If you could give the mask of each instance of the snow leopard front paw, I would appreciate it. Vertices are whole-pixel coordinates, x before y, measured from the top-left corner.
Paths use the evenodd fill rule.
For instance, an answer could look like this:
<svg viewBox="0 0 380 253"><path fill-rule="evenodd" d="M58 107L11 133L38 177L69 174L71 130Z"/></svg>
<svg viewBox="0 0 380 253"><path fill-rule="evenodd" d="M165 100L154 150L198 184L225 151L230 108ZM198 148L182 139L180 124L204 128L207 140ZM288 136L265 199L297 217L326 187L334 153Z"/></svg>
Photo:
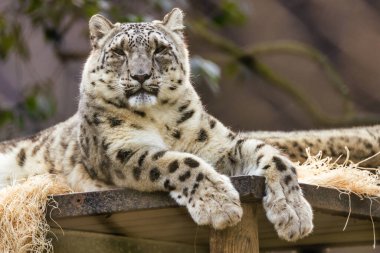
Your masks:
<svg viewBox="0 0 380 253"><path fill-rule="evenodd" d="M222 175L215 173L205 175L202 181L197 188L196 192L188 200L187 205L189 212L196 223L200 225L212 225L213 228L218 229L223 229L229 226L236 225L241 220L243 212L240 205L239 194L235 189L227 176Z"/></svg>
<svg viewBox="0 0 380 253"><path fill-rule="evenodd" d="M312 210L308 202L301 196L297 201L293 202L288 201L286 198L279 198L274 194L270 193L263 199L263 204L266 211L267 218L274 224L279 237L288 241L295 241L304 237L308 235L313 229L312 216L313 218Z"/></svg>
<svg viewBox="0 0 380 253"><path fill-rule="evenodd" d="M273 157L271 165L266 176L266 195L263 200L263 204L267 217L274 225L279 237L289 241L295 241L304 237L311 233L313 229L313 213L310 205L303 196L302 191L298 184L295 169L290 161L285 157L277 155Z"/></svg>

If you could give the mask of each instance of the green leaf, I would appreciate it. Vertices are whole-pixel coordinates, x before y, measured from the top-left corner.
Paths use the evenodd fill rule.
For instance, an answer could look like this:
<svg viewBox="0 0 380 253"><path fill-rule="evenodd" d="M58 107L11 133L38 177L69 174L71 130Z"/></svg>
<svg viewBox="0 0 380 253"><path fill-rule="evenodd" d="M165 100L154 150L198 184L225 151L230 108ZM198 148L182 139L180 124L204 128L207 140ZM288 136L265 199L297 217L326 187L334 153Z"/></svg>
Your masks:
<svg viewBox="0 0 380 253"><path fill-rule="evenodd" d="M30 14L31 13L32 13L41 8L42 4L42 1L40 0L30 0L29 3L29 4L26 9L26 13Z"/></svg>
<svg viewBox="0 0 380 253"><path fill-rule="evenodd" d="M0 110L0 126L2 126L9 122L12 122L14 119L14 115L12 111L6 110Z"/></svg>
<svg viewBox="0 0 380 253"><path fill-rule="evenodd" d="M229 0L223 0L221 3L220 7L220 11L219 15L215 16L213 20L216 24L220 26L233 25L242 25L245 21L246 23L246 16L243 12L240 7L236 2Z"/></svg>

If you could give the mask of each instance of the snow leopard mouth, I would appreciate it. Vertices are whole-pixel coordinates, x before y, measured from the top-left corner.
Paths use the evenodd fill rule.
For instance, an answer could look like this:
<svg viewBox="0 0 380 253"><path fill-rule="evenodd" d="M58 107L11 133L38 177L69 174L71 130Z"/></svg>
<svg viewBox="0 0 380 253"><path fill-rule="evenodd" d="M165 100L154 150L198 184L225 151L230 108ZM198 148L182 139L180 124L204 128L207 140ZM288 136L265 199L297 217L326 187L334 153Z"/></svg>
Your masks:
<svg viewBox="0 0 380 253"><path fill-rule="evenodd" d="M157 96L159 90L158 87L155 86L145 87L142 86L136 89L129 89L125 90L125 95L128 99L129 98L133 96L144 97L142 96L148 95L153 96Z"/></svg>
<svg viewBox="0 0 380 253"><path fill-rule="evenodd" d="M150 87L149 89L147 88L142 88L142 87L138 89L133 91L126 91L126 96L128 100L129 105L133 107L137 107L154 105L157 102L158 86L157 89Z"/></svg>

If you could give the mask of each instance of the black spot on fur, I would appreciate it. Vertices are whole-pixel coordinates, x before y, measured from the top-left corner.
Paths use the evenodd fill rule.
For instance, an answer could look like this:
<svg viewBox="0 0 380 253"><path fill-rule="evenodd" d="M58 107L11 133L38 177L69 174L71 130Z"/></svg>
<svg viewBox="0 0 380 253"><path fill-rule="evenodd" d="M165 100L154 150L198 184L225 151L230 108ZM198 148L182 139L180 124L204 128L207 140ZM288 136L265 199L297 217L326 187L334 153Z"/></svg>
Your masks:
<svg viewBox="0 0 380 253"><path fill-rule="evenodd" d="M190 195L193 195L196 191L196 190L199 186L198 182L197 184L196 182L193 186L192 191L191 189Z"/></svg>
<svg viewBox="0 0 380 253"><path fill-rule="evenodd" d="M133 175L135 179L135 180L139 180L140 178L141 172L141 168L139 167L134 167L133 170Z"/></svg>
<svg viewBox="0 0 380 253"><path fill-rule="evenodd" d="M176 189L175 187L170 185L170 180L168 179L166 179L164 183L164 188L168 190L168 191L172 191Z"/></svg>
<svg viewBox="0 0 380 253"><path fill-rule="evenodd" d="M364 142L364 145L366 149L368 149L372 150L373 149L373 145L372 144L368 142Z"/></svg>
<svg viewBox="0 0 380 253"><path fill-rule="evenodd" d="M236 146L240 146L247 140L245 139L240 139L236 142Z"/></svg>
<svg viewBox="0 0 380 253"><path fill-rule="evenodd" d="M178 111L181 112L188 108L189 104L190 106L190 101L187 102L183 105L178 108Z"/></svg>
<svg viewBox="0 0 380 253"><path fill-rule="evenodd" d="M89 175L91 179L95 179L97 178L97 174L95 170L93 170L95 169L91 167L86 165L83 163L82 164L86 171Z"/></svg>
<svg viewBox="0 0 380 253"><path fill-rule="evenodd" d="M110 143L107 143L105 138L104 140L103 138L102 143L101 145L103 150L106 151L107 151L110 145Z"/></svg>
<svg viewBox="0 0 380 253"><path fill-rule="evenodd" d="M99 118L99 117L98 113L94 113L93 116L93 120L92 121L95 125L99 125L101 122Z"/></svg>
<svg viewBox="0 0 380 253"><path fill-rule="evenodd" d="M232 132L230 132L227 136L230 140L234 140L234 139L236 136L236 134Z"/></svg>
<svg viewBox="0 0 380 253"><path fill-rule="evenodd" d="M140 116L141 117L145 117L146 115L146 113L142 111L134 110L133 113Z"/></svg>
<svg viewBox="0 0 380 253"><path fill-rule="evenodd" d="M170 173L174 173L179 167L179 164L177 160L172 161L169 165L168 168L168 169Z"/></svg>
<svg viewBox="0 0 380 253"><path fill-rule="evenodd" d="M164 156L164 154L168 151L158 151L160 152L156 152L152 157L153 160L157 160Z"/></svg>
<svg viewBox="0 0 380 253"><path fill-rule="evenodd" d="M231 164L234 165L238 162L237 161L233 154L231 153L233 152L228 152L228 158Z"/></svg>
<svg viewBox="0 0 380 253"><path fill-rule="evenodd" d="M94 145L97 146L98 146L98 139L96 135L93 135L93 139L92 137Z"/></svg>
<svg viewBox="0 0 380 253"><path fill-rule="evenodd" d="M204 178L204 177L203 173L199 173L196 178L196 181L199 182L203 180Z"/></svg>
<svg viewBox="0 0 380 253"><path fill-rule="evenodd" d="M291 166L293 167L290 168L292 172L296 175L297 175L297 171L296 171L295 167Z"/></svg>
<svg viewBox="0 0 380 253"><path fill-rule="evenodd" d="M127 109L128 107L128 105L124 103L125 102L119 100L115 101L104 99L102 100L107 104L111 105L119 109Z"/></svg>
<svg viewBox="0 0 380 253"><path fill-rule="evenodd" d="M262 144L258 144L255 148L254 153L258 152L258 151L266 145L265 143L260 143Z"/></svg>
<svg viewBox="0 0 380 253"><path fill-rule="evenodd" d="M284 163L281 158L274 156L273 158L273 162L275 163L277 170L281 171L282 172L287 170L287 166Z"/></svg>
<svg viewBox="0 0 380 253"><path fill-rule="evenodd" d="M183 113L181 117L177 122L177 124L183 123L184 122L192 117L194 113L194 110L189 110L191 111L187 111Z"/></svg>
<svg viewBox="0 0 380 253"><path fill-rule="evenodd" d="M92 125L92 123L89 119L87 115L84 115L84 118L87 124L90 126Z"/></svg>
<svg viewBox="0 0 380 253"><path fill-rule="evenodd" d="M189 169L188 171L181 175L180 175L178 179L182 182L186 181L189 177L190 179L191 173Z"/></svg>
<svg viewBox="0 0 380 253"><path fill-rule="evenodd" d="M148 151L146 151L139 157L138 161L138 165L141 166L142 166L143 163L145 159L148 154Z"/></svg>
<svg viewBox="0 0 380 253"><path fill-rule="evenodd" d="M260 162L263 157L263 155L259 155L257 158L256 162L256 166L259 166Z"/></svg>
<svg viewBox="0 0 380 253"><path fill-rule="evenodd" d="M183 195L186 197L188 197L188 189L186 186L183 190Z"/></svg>
<svg viewBox="0 0 380 253"><path fill-rule="evenodd" d="M212 118L209 122L210 127L212 130L215 126L216 125L216 121L213 119Z"/></svg>
<svg viewBox="0 0 380 253"><path fill-rule="evenodd" d="M174 130L172 134L173 137L177 139L180 139L181 137L181 132L178 130Z"/></svg>
<svg viewBox="0 0 380 253"><path fill-rule="evenodd" d="M125 177L124 173L120 170L116 169L115 171L115 175L120 179L125 179Z"/></svg>
<svg viewBox="0 0 380 253"><path fill-rule="evenodd" d="M287 186L290 182L291 180L292 182L292 177L289 175L287 175L284 179L285 186L286 184Z"/></svg>
<svg viewBox="0 0 380 253"><path fill-rule="evenodd" d="M112 117L108 118L108 119L110 126L111 127L113 127L120 126L123 122L124 121L115 117Z"/></svg>
<svg viewBox="0 0 380 253"><path fill-rule="evenodd" d="M150 170L149 177L152 182L157 181L161 175L161 174L158 168L154 168Z"/></svg>
<svg viewBox="0 0 380 253"><path fill-rule="evenodd" d="M192 168L195 168L199 166L200 165L199 162L194 159L190 157L184 159L184 163L188 166Z"/></svg>
<svg viewBox="0 0 380 253"><path fill-rule="evenodd" d="M135 124L130 124L130 128L131 126L132 128L140 130L144 128L143 127L139 125Z"/></svg>
<svg viewBox="0 0 380 253"><path fill-rule="evenodd" d="M133 152L133 151L129 149L130 150L119 150L116 157L121 163L127 163L133 155L136 152Z"/></svg>
<svg viewBox="0 0 380 253"><path fill-rule="evenodd" d="M166 188L167 189L170 184L170 180L168 179L166 179L164 183L164 188Z"/></svg>
<svg viewBox="0 0 380 253"><path fill-rule="evenodd" d="M112 180L110 172L111 163L111 159L107 156L105 155L102 159L100 166L100 170L102 175L99 178L108 184L112 184Z"/></svg>
<svg viewBox="0 0 380 253"><path fill-rule="evenodd" d="M24 148L22 148L19 152L17 156L17 162L20 167L23 167L25 163L26 157L26 153Z"/></svg>
<svg viewBox="0 0 380 253"><path fill-rule="evenodd" d="M270 167L270 165L266 165L261 169L266 170Z"/></svg>
<svg viewBox="0 0 380 253"><path fill-rule="evenodd" d="M46 142L48 140L49 136L47 135L45 136L41 139L40 139L39 143L35 146L34 147L32 151L32 154L33 156L36 155L36 154Z"/></svg>
<svg viewBox="0 0 380 253"><path fill-rule="evenodd" d="M208 137L208 135L205 129L202 128L199 132L198 134L197 141L199 142L203 142L207 141Z"/></svg>

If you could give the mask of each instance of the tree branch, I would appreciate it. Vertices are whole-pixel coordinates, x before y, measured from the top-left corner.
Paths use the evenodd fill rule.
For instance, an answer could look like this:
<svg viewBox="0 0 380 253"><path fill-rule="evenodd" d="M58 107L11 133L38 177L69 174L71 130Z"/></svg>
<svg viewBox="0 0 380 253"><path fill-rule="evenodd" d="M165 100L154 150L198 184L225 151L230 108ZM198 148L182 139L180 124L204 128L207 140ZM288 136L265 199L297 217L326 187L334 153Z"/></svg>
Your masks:
<svg viewBox="0 0 380 253"><path fill-rule="evenodd" d="M343 82L338 73L333 68L326 58L315 49L292 44L272 45L256 47L250 50L244 50L231 41L206 28L206 23L203 21L197 21L191 20L189 29L195 34L226 53L253 72L257 74L262 78L268 81L267 83L280 89L294 99L295 102L308 113L315 122L325 125L336 126L352 124L372 124L380 122L380 116L359 116L353 114L353 105L350 98L347 86ZM345 104L345 114L341 117L332 117L324 113L314 104L309 100L305 94L296 88L294 84L276 74L270 67L261 62L255 55L276 51L284 51L305 56L319 63L325 70L332 84L344 98Z"/></svg>
<svg viewBox="0 0 380 253"><path fill-rule="evenodd" d="M350 94L348 86L344 82L338 73L334 68L330 62L327 57L322 54L317 50L305 44L293 41L277 41L279 42L267 43L253 46L249 51L255 56L267 54L282 53L291 54L305 57L309 59L322 67L326 74L330 84L341 94L344 100L344 106L345 116L348 117L352 116L354 107Z"/></svg>

